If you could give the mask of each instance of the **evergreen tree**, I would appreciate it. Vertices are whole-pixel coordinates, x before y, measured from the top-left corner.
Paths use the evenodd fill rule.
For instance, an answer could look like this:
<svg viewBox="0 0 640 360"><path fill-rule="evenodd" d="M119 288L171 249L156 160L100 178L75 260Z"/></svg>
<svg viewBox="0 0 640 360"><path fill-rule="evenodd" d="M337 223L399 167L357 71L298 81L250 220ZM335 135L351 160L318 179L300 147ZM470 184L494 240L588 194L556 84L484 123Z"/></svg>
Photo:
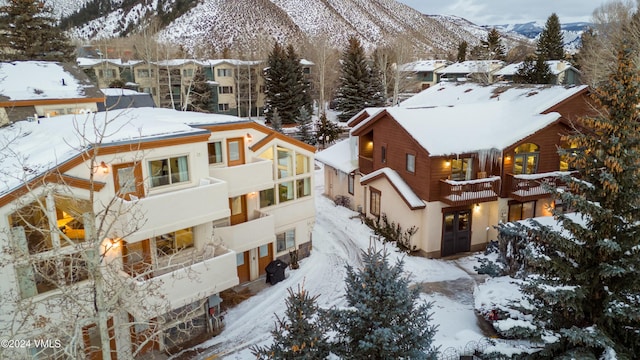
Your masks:
<svg viewBox="0 0 640 360"><path fill-rule="evenodd" d="M299 58L295 52L294 48L290 44L286 49L276 42L272 51L269 55L265 79L265 110L267 121L271 122L273 115L273 109L278 109L283 124L294 124L300 108L304 106L311 112L311 97L309 91L309 83L305 80Z"/></svg>
<svg viewBox="0 0 640 360"><path fill-rule="evenodd" d="M460 63L465 61L466 60L466 56L468 45L469 44L465 41L463 41L459 43L457 53L456 61Z"/></svg>
<svg viewBox="0 0 640 360"><path fill-rule="evenodd" d="M276 108L272 110L271 125L272 129L280 133L283 133L282 122L281 118L279 114L279 110Z"/></svg>
<svg viewBox="0 0 640 360"><path fill-rule="evenodd" d="M390 266L387 253L370 249L362 254L363 268L357 271L347 265L346 295L349 308L332 311L336 326L338 343L334 351L345 358L354 359L436 359L437 349L433 347L433 338L437 327L430 324L432 303L419 303L418 289L409 290L409 278L403 274L403 262L399 261L395 266Z"/></svg>
<svg viewBox="0 0 640 360"><path fill-rule="evenodd" d="M0 50L0 59L5 61L26 60L69 61L73 59L74 49L64 32L56 26L56 21L53 17L49 8L41 0L8 0L0 9Z"/></svg>
<svg viewBox="0 0 640 360"><path fill-rule="evenodd" d="M553 78L548 65L540 55L537 58L529 57L525 60L514 76L514 83L540 84L548 84L552 82Z"/></svg>
<svg viewBox="0 0 640 360"><path fill-rule="evenodd" d="M341 60L341 71L340 84L336 98L337 102L337 110L341 111L339 118L340 121L345 122L364 108L369 107L384 106L384 100L383 96L384 90L384 85L380 79L379 71L373 69L368 63L362 46L357 38L351 37L349 40L349 44L343 52Z"/></svg>
<svg viewBox="0 0 640 360"><path fill-rule="evenodd" d="M306 143L311 144L315 144L315 138L312 133L312 118L310 113L306 107L301 107L299 115L296 119L297 127L298 129L297 134L300 140Z"/></svg>
<svg viewBox="0 0 640 360"><path fill-rule="evenodd" d="M316 124L316 142L322 144L323 149L327 145L332 143L338 139L340 134L342 133L342 129L338 125L331 121L327 119L326 114L322 113L319 119Z"/></svg>
<svg viewBox="0 0 640 360"><path fill-rule="evenodd" d="M527 261L533 269L532 283L522 289L531 297L535 325L553 333L559 341L546 344L546 348L536 355L542 358L601 358L606 351L614 350L618 359L633 359L640 353L640 229L640 183L638 179L640 175L640 124L638 105L640 101L640 77L634 64L634 52L626 42L619 54L616 72L610 76L608 83L595 90L594 100L600 111L598 116L581 119L581 130L562 139L576 147L566 154L570 167L578 169L579 179L566 177L570 191L557 192L562 200L581 215L577 218L562 214L555 214L563 229L557 230L535 223L530 242L533 250Z"/></svg>
<svg viewBox="0 0 640 360"><path fill-rule="evenodd" d="M329 355L329 344L325 326L319 314L319 308L317 304L317 295L313 297L299 285L297 293L288 288L289 296L285 301L286 305L285 317L281 318L276 315L276 325L272 333L275 342L269 347L255 347L251 349L254 356L258 359L300 359L317 360L326 359Z"/></svg>
<svg viewBox="0 0 640 360"><path fill-rule="evenodd" d="M493 27L488 33L486 39L481 41L481 45L479 47L475 47L473 51L476 59L485 60L504 60L506 56L505 48L501 41L501 36L499 32Z"/></svg>
<svg viewBox="0 0 640 360"><path fill-rule="evenodd" d="M205 74L202 68L198 67L195 72L189 90L189 102L186 110L207 113L213 112L211 108L213 104L212 97L212 89L206 78Z"/></svg>
<svg viewBox="0 0 640 360"><path fill-rule="evenodd" d="M537 42L537 54L548 60L560 60L564 58L564 41L558 16L554 13L552 13L547 20L544 28L541 33Z"/></svg>

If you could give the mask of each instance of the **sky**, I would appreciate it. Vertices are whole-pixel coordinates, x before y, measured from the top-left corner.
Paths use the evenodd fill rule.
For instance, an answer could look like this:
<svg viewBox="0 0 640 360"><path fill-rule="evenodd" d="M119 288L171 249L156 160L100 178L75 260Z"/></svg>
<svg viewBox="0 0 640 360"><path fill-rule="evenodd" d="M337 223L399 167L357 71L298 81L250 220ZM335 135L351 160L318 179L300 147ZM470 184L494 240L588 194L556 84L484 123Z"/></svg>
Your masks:
<svg viewBox="0 0 640 360"><path fill-rule="evenodd" d="M443 1L411 0L397 0L425 14L434 15L455 15L466 19L478 25L496 25L522 23L537 21L544 24L549 15L555 12L562 23L589 21L594 9L609 1L605 0L498 0L459 0Z"/></svg>

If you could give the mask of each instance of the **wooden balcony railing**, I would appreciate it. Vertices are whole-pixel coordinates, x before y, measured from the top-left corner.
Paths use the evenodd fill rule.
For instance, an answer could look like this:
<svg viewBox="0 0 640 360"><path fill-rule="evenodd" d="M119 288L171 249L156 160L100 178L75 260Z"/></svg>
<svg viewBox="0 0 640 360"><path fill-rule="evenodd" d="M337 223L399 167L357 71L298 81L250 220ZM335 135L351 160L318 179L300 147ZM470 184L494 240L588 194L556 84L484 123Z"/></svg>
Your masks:
<svg viewBox="0 0 640 360"><path fill-rule="evenodd" d="M440 180L440 201L452 206L461 206L470 205L476 203L494 201L498 199L500 184L500 177L495 176L488 178L464 181L444 180Z"/></svg>
<svg viewBox="0 0 640 360"><path fill-rule="evenodd" d="M517 175L511 174L507 174L507 188L509 192L508 196L515 200L522 202L530 201L546 197L550 195L549 187L562 188L565 186L565 182L562 180L562 176L569 175L571 172L565 172L555 171L557 172L552 172L536 174L521 174Z"/></svg>
<svg viewBox="0 0 640 360"><path fill-rule="evenodd" d="M371 158L366 157L362 156L359 156L359 169L362 174L367 174L373 172L373 159Z"/></svg>

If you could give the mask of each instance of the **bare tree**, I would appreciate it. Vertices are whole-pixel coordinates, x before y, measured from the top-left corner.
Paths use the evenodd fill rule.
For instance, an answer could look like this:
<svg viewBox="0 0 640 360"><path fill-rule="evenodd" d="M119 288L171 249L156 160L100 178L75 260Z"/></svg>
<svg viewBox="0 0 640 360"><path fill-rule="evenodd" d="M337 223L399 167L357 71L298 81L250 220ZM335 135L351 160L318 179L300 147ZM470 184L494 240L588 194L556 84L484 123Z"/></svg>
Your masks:
<svg viewBox="0 0 640 360"><path fill-rule="evenodd" d="M312 73L312 82L314 91L317 97L319 116L325 112L327 102L332 98L339 79L338 62L340 55L339 50L332 47L327 34L323 34L312 39L309 44L305 47L305 53L304 57L308 58L315 64Z"/></svg>

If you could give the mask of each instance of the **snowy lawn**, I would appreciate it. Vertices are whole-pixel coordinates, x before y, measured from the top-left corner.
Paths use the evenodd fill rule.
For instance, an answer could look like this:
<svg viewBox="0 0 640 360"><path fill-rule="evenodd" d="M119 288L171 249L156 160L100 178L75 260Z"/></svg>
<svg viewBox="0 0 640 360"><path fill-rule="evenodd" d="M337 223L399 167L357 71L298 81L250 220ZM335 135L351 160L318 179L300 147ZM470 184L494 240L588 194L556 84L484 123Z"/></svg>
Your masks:
<svg viewBox="0 0 640 360"><path fill-rule="evenodd" d="M360 252L374 243L379 249L384 245L372 239L372 231L357 218L357 213L336 205L322 194L324 177L321 169L316 174L316 222L313 233L313 247L311 256L300 261L300 268L296 270L287 269L287 278L276 285L267 288L227 312L225 316L226 329L219 335L198 346L202 352L201 359L216 355L223 359L254 359L249 347L257 344L264 345L272 341L270 332L274 327L275 313L280 317L284 313L288 287L296 289L300 283L313 295L319 295L318 303L321 308L340 307L347 305L344 298L346 265L358 266ZM410 274L413 283L422 289L421 299L432 302L433 321L439 327L435 337L435 345L440 347L440 351L457 349L460 353L472 343L479 341L486 336L479 326L474 307L478 302L495 305L500 298L511 298L510 292L518 293L515 287L505 288L506 293L499 293L497 289L503 288L503 284L495 281L487 282L495 287L478 288L473 267L477 262L475 256L454 260L439 260L408 256L395 250L394 245L388 245L391 264L404 258L404 270ZM474 293L481 298L474 299Z"/></svg>

